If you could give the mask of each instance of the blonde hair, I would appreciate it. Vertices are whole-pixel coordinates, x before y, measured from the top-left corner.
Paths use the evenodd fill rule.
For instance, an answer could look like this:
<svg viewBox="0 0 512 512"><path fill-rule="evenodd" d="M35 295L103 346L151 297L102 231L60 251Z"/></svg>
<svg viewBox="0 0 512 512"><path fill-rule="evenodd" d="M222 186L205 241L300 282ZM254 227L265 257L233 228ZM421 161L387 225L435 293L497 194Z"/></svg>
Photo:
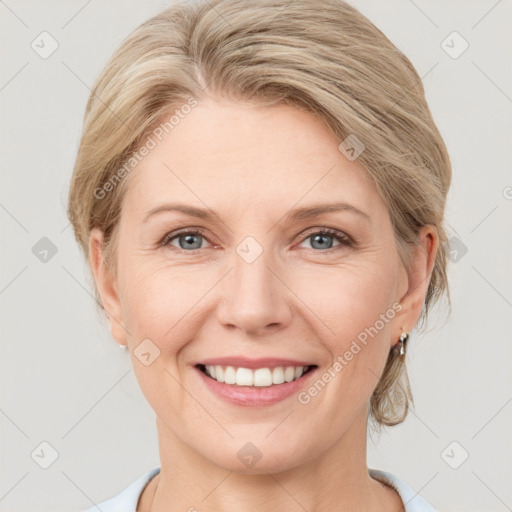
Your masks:
<svg viewBox="0 0 512 512"><path fill-rule="evenodd" d="M86 106L83 131L70 185L68 213L77 240L88 260L88 242L91 229L98 228L104 233L103 257L116 275L116 237L122 202L137 160L137 150L149 142L155 129L162 126L172 129L172 111L177 119L207 95L270 105L285 103L316 115L342 143L351 134L364 144L364 151L358 156L388 207L399 255L406 267L411 263L411 244L416 244L419 228L431 224L437 229L441 249L437 253L420 321L425 320L432 305L445 293L449 297L444 246L447 236L443 225L445 202L451 179L451 167L448 153L427 104L421 79L407 57L373 24L355 8L340 0L261 0L210 0L206 3L178 4L149 19L133 31L115 52L94 85ZM370 415L381 425L393 425L405 420L411 397L404 359L391 350L381 379L370 400ZM95 284L96 300L101 301Z"/></svg>

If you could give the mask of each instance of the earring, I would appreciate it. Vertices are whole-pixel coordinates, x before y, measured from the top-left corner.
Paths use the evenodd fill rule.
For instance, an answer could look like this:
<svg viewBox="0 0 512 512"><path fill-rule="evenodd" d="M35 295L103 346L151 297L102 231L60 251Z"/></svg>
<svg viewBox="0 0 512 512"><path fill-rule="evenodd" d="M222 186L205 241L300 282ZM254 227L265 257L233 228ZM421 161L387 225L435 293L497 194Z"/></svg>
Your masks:
<svg viewBox="0 0 512 512"><path fill-rule="evenodd" d="M399 353L401 357L402 356L405 354L405 350L404 346L407 341L409 337L409 335L406 331L402 332L402 333L399 338L400 345L400 349Z"/></svg>

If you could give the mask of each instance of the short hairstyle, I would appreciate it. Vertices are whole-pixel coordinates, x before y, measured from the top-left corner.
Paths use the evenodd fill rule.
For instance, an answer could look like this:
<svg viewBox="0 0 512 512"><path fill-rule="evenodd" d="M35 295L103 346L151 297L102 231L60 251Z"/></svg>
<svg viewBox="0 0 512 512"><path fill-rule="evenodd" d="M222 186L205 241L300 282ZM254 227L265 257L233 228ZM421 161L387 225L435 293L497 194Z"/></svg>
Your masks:
<svg viewBox="0 0 512 512"><path fill-rule="evenodd" d="M252 0L210 0L206 2L176 4L139 25L119 46L97 79L87 102L82 133L69 191L68 215L78 242L88 260L88 240L91 229L99 228L104 234L103 256L116 276L116 238L123 198L140 155L157 133L169 132L202 97L220 97L266 105L288 104L317 116L341 143L350 135L365 146L357 158L365 168L387 206L394 230L397 252L407 269L411 262L411 245L418 243L418 230L425 225L436 226L442 251L438 249L419 324L426 320L430 308L444 293L450 301L446 269L444 209L451 178L451 167L448 152L427 105L422 81L409 59L370 21L355 8L341 0ZM403 358L391 350L382 376L370 400L370 415L379 425L395 425L404 420L412 397ZM95 284L96 301L102 304Z"/></svg>

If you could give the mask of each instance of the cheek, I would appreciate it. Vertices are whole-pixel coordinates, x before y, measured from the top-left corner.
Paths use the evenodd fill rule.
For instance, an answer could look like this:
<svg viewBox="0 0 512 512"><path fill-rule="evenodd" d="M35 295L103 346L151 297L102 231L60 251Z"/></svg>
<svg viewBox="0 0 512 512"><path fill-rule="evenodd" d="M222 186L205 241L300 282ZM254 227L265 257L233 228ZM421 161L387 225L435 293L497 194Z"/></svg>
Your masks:
<svg viewBox="0 0 512 512"><path fill-rule="evenodd" d="M208 299L213 297L214 288L219 279L218 273L205 266L172 264L160 257L148 257L148 255L136 255L125 262L123 280L123 318L130 332L129 343L133 351L143 340L148 338L157 346L160 353L159 362L174 374L180 371L183 362L182 351L192 339L196 337L214 306L207 306Z"/></svg>
<svg viewBox="0 0 512 512"><path fill-rule="evenodd" d="M141 258L138 262L136 258L126 266L124 285L123 315L130 332L129 341L133 367L142 392L156 414L165 416L165 411L169 409L169 404L173 403L173 410L178 410L186 406L183 394L179 392L179 382L182 378L180 360L180 353L193 336L196 328L194 324L194 306L208 289L203 274L202 285L198 277L190 274L191 280L177 268L160 263L150 262ZM146 366L138 357L145 352L150 352L150 363Z"/></svg>
<svg viewBox="0 0 512 512"><path fill-rule="evenodd" d="M394 293L397 276L393 268L393 260L381 253L335 268L326 268L321 272L315 272L315 276L301 276L297 294L316 315L317 332L322 343L331 356L331 361L325 364L331 368L326 380L335 375L324 399L340 401L348 408L362 406L368 399L377 383L388 356L391 322L396 314Z"/></svg>
<svg viewBox="0 0 512 512"><path fill-rule="evenodd" d="M337 267L327 267L315 269L310 272L302 272L299 276L295 276L292 286L295 293L317 316L327 329L326 332L336 340L344 340L356 336L364 329L374 324L379 317L392 307L394 301L397 276L390 259L383 254L375 255L370 258L361 258L360 262L355 259Z"/></svg>
<svg viewBox="0 0 512 512"><path fill-rule="evenodd" d="M196 269L174 266L156 258L152 261L147 257L135 257L126 262L121 276L124 320L131 334L132 342L136 346L142 339L149 338L159 347L162 353L169 354L175 353L181 348L180 339L187 339L187 332L192 333L195 327L194 312L199 310L201 300L215 282L215 277Z"/></svg>

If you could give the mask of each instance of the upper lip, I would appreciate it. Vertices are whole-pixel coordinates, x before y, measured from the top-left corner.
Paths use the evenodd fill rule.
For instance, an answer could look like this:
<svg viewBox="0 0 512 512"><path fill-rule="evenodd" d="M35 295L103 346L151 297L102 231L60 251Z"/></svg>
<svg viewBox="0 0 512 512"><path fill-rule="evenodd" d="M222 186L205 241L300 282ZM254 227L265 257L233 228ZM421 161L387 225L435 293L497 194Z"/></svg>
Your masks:
<svg viewBox="0 0 512 512"><path fill-rule="evenodd" d="M238 368L240 367L252 369L263 368L270 368L291 366L295 367L300 366L316 366L312 363L293 359L269 358L259 358L253 359L241 356L236 357L222 357L206 359L197 363L197 365L226 366L230 366Z"/></svg>

